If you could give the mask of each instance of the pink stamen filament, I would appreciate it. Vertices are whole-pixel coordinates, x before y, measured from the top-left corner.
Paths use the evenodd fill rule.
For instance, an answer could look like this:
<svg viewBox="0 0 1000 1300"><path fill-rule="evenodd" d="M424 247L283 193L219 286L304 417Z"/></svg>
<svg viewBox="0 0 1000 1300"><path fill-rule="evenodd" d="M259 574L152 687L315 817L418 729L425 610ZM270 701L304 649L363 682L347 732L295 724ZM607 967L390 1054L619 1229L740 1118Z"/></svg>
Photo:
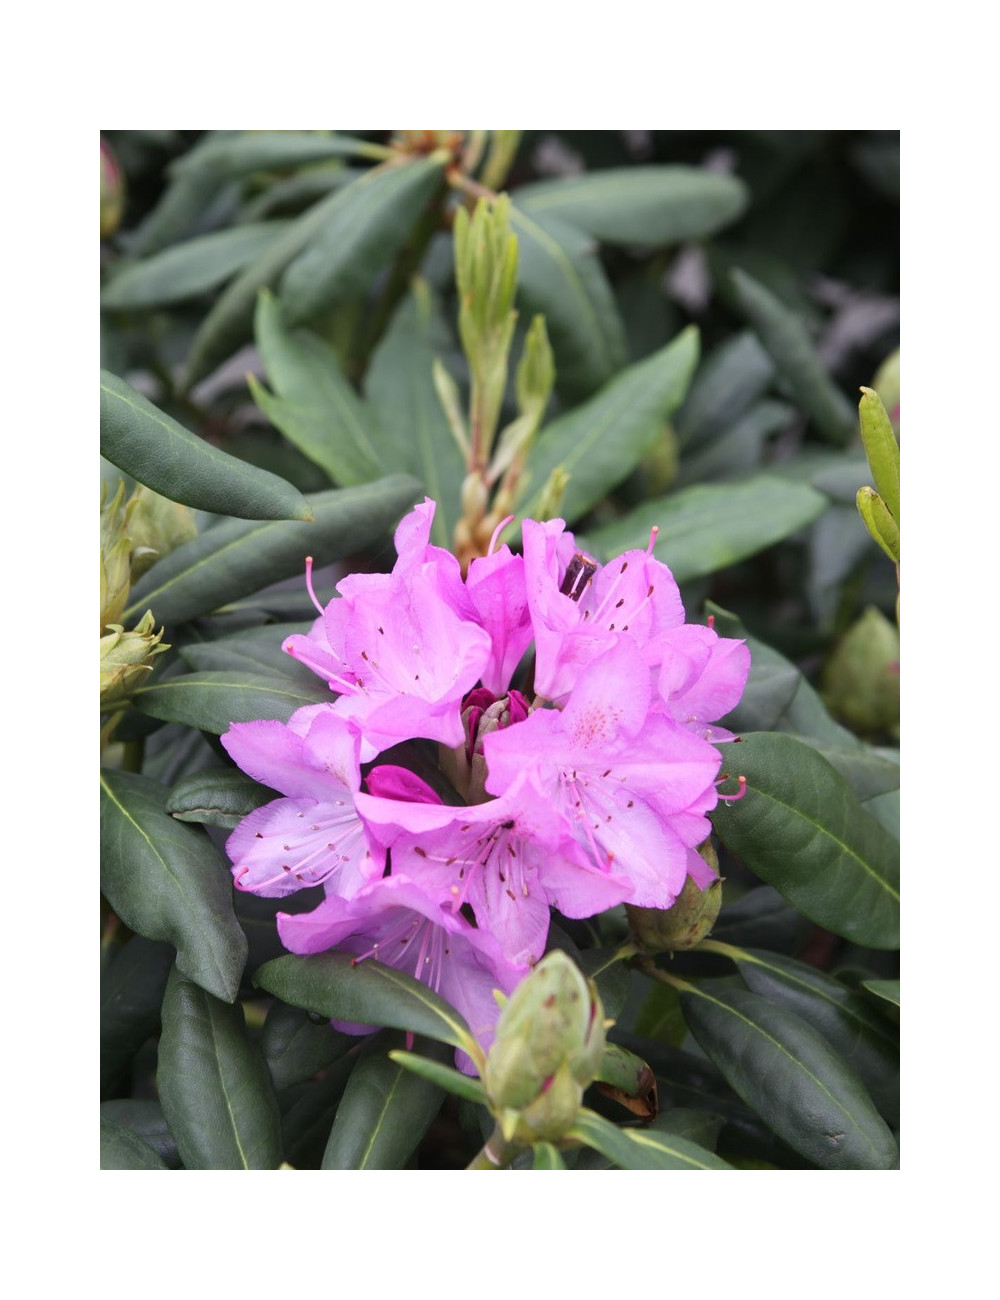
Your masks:
<svg viewBox="0 0 1000 1300"><path fill-rule="evenodd" d="M305 578L308 593L314 605L321 616L325 613L324 608L320 603L315 593L312 579L313 557L308 555L305 560L306 578Z"/></svg>
<svg viewBox="0 0 1000 1300"><path fill-rule="evenodd" d="M508 515L498 524L492 535L488 550L487 555L492 555L497 544L501 533L507 525L513 521L515 517L514 515Z"/></svg>
<svg viewBox="0 0 1000 1300"><path fill-rule="evenodd" d="M738 779L739 785L739 789L737 793L733 794L728 794L718 793L718 799L728 801L735 801L744 797L747 791L747 783L745 775L739 775ZM720 777L716 783L717 785L732 778L728 773Z"/></svg>

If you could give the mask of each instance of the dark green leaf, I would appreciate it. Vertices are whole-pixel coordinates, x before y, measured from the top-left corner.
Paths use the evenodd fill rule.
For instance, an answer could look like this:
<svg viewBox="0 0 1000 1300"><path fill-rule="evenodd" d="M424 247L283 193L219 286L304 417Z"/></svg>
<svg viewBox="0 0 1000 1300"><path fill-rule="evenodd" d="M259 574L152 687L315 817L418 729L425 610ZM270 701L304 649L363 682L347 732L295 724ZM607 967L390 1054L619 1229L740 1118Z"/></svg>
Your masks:
<svg viewBox="0 0 1000 1300"><path fill-rule="evenodd" d="M557 1148L552 1144L546 1141L540 1141L533 1146L533 1153L532 1168L538 1170L557 1170L567 1168Z"/></svg>
<svg viewBox="0 0 1000 1300"><path fill-rule="evenodd" d="M864 803L865 809L872 814L881 825L898 841L900 837L900 790L895 790L882 795L875 796Z"/></svg>
<svg viewBox="0 0 1000 1300"><path fill-rule="evenodd" d="M112 1096L116 1081L142 1045L159 1030L161 1002L168 974L173 964L174 952L170 945L151 941L136 934L124 947L101 977L100 1040L101 1097Z"/></svg>
<svg viewBox="0 0 1000 1300"><path fill-rule="evenodd" d="M202 831L177 821L166 812L166 788L137 774L101 769L101 888L109 903L130 928L150 939L170 941L177 950L177 968L210 992L230 1002L235 998L247 953L246 939L233 914L231 880L211 843Z"/></svg>
<svg viewBox="0 0 1000 1300"><path fill-rule="evenodd" d="M367 546L388 531L420 493L419 483L407 476L394 475L360 487L330 490L307 498L314 515L313 523L248 523L241 520L224 520L158 562L133 589L125 620L141 616L144 609L153 608L158 621L165 623L181 622L209 612L278 581L304 573L306 555L313 555L317 569Z"/></svg>
<svg viewBox="0 0 1000 1300"><path fill-rule="evenodd" d="M709 354L693 379L689 392L676 418L675 425L682 448L703 446L726 432L766 390L775 373L772 360L753 333L746 331L729 338Z"/></svg>
<svg viewBox="0 0 1000 1300"><path fill-rule="evenodd" d="M203 173L234 180L259 171L281 171L297 167L350 156L378 156L381 150L368 142L347 136L317 132L239 132L219 138L211 138L188 152L175 162L171 169L172 174L181 176Z"/></svg>
<svg viewBox="0 0 1000 1300"><path fill-rule="evenodd" d="M190 674L146 687L133 696L133 703L145 714L165 721L182 723L215 734L223 734L232 723L268 719L286 722L294 711L308 705L330 701L332 697L318 677L314 687L300 686L280 677L229 672L207 672Z"/></svg>
<svg viewBox="0 0 1000 1300"><path fill-rule="evenodd" d="M127 1169L167 1169L166 1165L153 1148L127 1126L102 1114L100 1124L100 1168L104 1170Z"/></svg>
<svg viewBox="0 0 1000 1300"><path fill-rule="evenodd" d="M427 285L416 280L407 299L396 313L386 335L375 352L367 374L366 393L379 418L383 441L383 463L399 467L422 481L426 494L437 503L431 536L436 545L450 548L455 525L461 513L460 492L466 471L464 461L450 429L434 387L432 369L435 356L444 353L450 345L449 335Z"/></svg>
<svg viewBox="0 0 1000 1300"><path fill-rule="evenodd" d="M129 264L112 278L101 292L102 308L116 310L133 310L172 304L217 288L248 263L260 256L287 227L287 221L276 221L241 225L188 240L142 261Z"/></svg>
<svg viewBox="0 0 1000 1300"><path fill-rule="evenodd" d="M686 1139L712 1152L716 1151L719 1134L725 1123L724 1117L714 1111L675 1107L661 1112L649 1126L648 1131L661 1132Z"/></svg>
<svg viewBox="0 0 1000 1300"><path fill-rule="evenodd" d="M811 922L793 907L773 887L761 885L752 888L733 904L724 904L718 920L712 931L712 938L732 944L766 946L769 950L785 952L800 951L813 928Z"/></svg>
<svg viewBox="0 0 1000 1300"><path fill-rule="evenodd" d="M727 1169L729 1165L709 1151L683 1138L644 1128L619 1128L588 1109L582 1108L573 1127L566 1136L590 1146L624 1169L649 1170L674 1169Z"/></svg>
<svg viewBox="0 0 1000 1300"><path fill-rule="evenodd" d="M682 400L698 357L698 333L690 326L668 345L650 357L625 369L585 404L547 424L528 456L518 507L523 517L537 517L539 498L553 469L561 466L571 476L559 512L571 524L631 472L661 434L663 425Z"/></svg>
<svg viewBox="0 0 1000 1300"><path fill-rule="evenodd" d="M209 641L188 644L180 647L180 654L188 665L198 671L223 671L232 670L290 677L295 681L304 683L316 680L312 671L281 648L285 639L292 634L308 634L315 619L309 619L297 622L269 623L261 627L254 627Z"/></svg>
<svg viewBox="0 0 1000 1300"><path fill-rule="evenodd" d="M594 980L607 1018L615 1019L621 1014L628 996L631 979L630 970L618 956L618 949L587 949L579 954L579 964L587 977Z"/></svg>
<svg viewBox="0 0 1000 1300"><path fill-rule="evenodd" d="M336 1108L363 1049L357 1045L350 1053L310 1082L293 1088L280 1099L284 1108L282 1118L282 1141L285 1160L296 1168L319 1169L334 1118Z"/></svg>
<svg viewBox="0 0 1000 1300"><path fill-rule="evenodd" d="M683 993L682 1006L692 1033L735 1090L794 1149L824 1169L890 1169L898 1166L898 1149L892 1135L858 1077L813 1028L792 1011L743 990L717 990L712 994L700 989Z"/></svg>
<svg viewBox="0 0 1000 1300"><path fill-rule="evenodd" d="M734 802L721 802L711 817L721 841L752 870L813 921L857 943L874 948L896 948L899 942L899 845L861 805L845 780L809 746L778 733L751 733L738 746L727 749L725 761L730 773L746 775L747 795ZM728 792L735 790L735 782L729 782Z"/></svg>
<svg viewBox="0 0 1000 1300"><path fill-rule="evenodd" d="M303 1082L343 1057L357 1043L357 1039L341 1033L327 1023L316 1023L306 1012L275 1001L268 1012L261 1038L261 1046L276 1092Z"/></svg>
<svg viewBox="0 0 1000 1300"><path fill-rule="evenodd" d="M445 1094L437 1085L411 1072L383 1055L374 1053L363 1058L352 1073L338 1110L322 1162L323 1169L403 1169L440 1109Z"/></svg>
<svg viewBox="0 0 1000 1300"><path fill-rule="evenodd" d="M405 243L430 200L441 186L446 157L443 153L401 162L396 160L373 169L334 195L322 224L317 227L282 276L280 294L289 325L300 324L365 292L381 269L388 264Z"/></svg>
<svg viewBox="0 0 1000 1300"><path fill-rule="evenodd" d="M324 469L332 481L342 486L352 486L378 478L381 472L377 442L379 436L373 411L358 396L344 375L335 352L315 334L303 329L289 330L284 322L281 304L268 291L261 291L255 318L255 335L275 397L254 380L250 381L254 399L267 416L303 453Z"/></svg>
<svg viewBox="0 0 1000 1300"><path fill-rule="evenodd" d="M764 473L741 483L694 486L642 505L625 518L589 534L585 543L601 555L614 556L628 549L647 547L652 526L659 529L653 554L668 566L679 583L726 568L779 542L817 518L826 507L825 497L806 485L786 483Z"/></svg>
<svg viewBox="0 0 1000 1300"><path fill-rule="evenodd" d="M654 983L636 1019L635 1030L637 1035L671 1044L679 1048L687 1033L680 1007L679 995L675 989L664 984Z"/></svg>
<svg viewBox="0 0 1000 1300"><path fill-rule="evenodd" d="M863 802L881 794L900 788L900 768L899 763L881 755L869 746L845 748L822 743L807 736L793 737L807 744L823 757L848 781L858 798Z"/></svg>
<svg viewBox="0 0 1000 1300"><path fill-rule="evenodd" d="M153 1100L140 1098L121 1098L101 1103L101 1117L128 1129L144 1142L168 1168L180 1168L180 1157L159 1103Z"/></svg>
<svg viewBox="0 0 1000 1300"><path fill-rule="evenodd" d="M280 1122L276 1098L263 1057L247 1035L242 1007L226 1005L186 979L175 969L168 981L162 1012L163 1029L159 1048L157 1087L163 1109L186 1169L275 1169L282 1162Z"/></svg>
<svg viewBox="0 0 1000 1300"><path fill-rule="evenodd" d="M804 322L765 287L741 270L735 269L731 274L731 280L740 308L773 358L779 374L783 378L797 403L825 438L838 445L846 445L858 430L858 418L844 394L834 385L816 351Z"/></svg>
<svg viewBox="0 0 1000 1300"><path fill-rule="evenodd" d="M791 958L764 951L749 949L729 953L751 991L791 1009L812 1025L857 1074L890 1124L899 1124L899 1037L891 1031L883 1018L871 1008L867 999L814 968Z"/></svg>
<svg viewBox="0 0 1000 1300"><path fill-rule="evenodd" d="M101 374L101 455L129 475L165 497L210 512L232 515L242 519L311 520L312 510L297 489L278 477L227 454L186 430L119 378L102 369Z"/></svg>
<svg viewBox="0 0 1000 1300"><path fill-rule="evenodd" d="M655 1078L651 1069L644 1059L616 1043L607 1043L595 1081L612 1089L616 1100L632 1099L636 1104L630 1105L629 1109L645 1118L655 1115L657 1106Z"/></svg>
<svg viewBox="0 0 1000 1300"><path fill-rule="evenodd" d="M545 316L547 330L555 356L557 385L560 392L576 400L593 392L614 375L626 361L625 331L594 243L574 227L556 219L531 217L511 206L511 227L518 240L518 299L527 316L540 313Z"/></svg>
<svg viewBox="0 0 1000 1300"><path fill-rule="evenodd" d="M232 830L250 812L277 797L276 792L261 785L239 770L217 768L194 773L180 780L169 793L165 806L166 811L173 817L183 822L193 822Z"/></svg>
<svg viewBox="0 0 1000 1300"><path fill-rule="evenodd" d="M486 1106L487 1102L487 1095L482 1084L478 1079L471 1077L452 1067L416 1054L397 1050L389 1053L391 1059L406 1069L443 1089L471 1102Z"/></svg>
<svg viewBox="0 0 1000 1300"><path fill-rule="evenodd" d="M224 178L214 173L201 171L172 177L157 205L135 232L130 251L138 256L148 256L189 234L196 221L208 210L225 186Z"/></svg>
<svg viewBox="0 0 1000 1300"><path fill-rule="evenodd" d="M462 1017L432 990L408 975L370 959L355 963L350 954L331 952L308 957L288 956L269 961L254 974L254 984L288 1003L330 1018L364 1024L376 1024L422 1034L467 1050L474 1040Z"/></svg>
<svg viewBox="0 0 1000 1300"><path fill-rule="evenodd" d="M639 166L609 169L530 184L516 190L517 206L534 217L558 217L593 237L614 244L657 246L705 238L735 220L745 209L749 196L747 188L738 178L687 166Z"/></svg>
<svg viewBox="0 0 1000 1300"><path fill-rule="evenodd" d="M879 998L899 1008L900 1004L900 980L870 979L863 981L863 987Z"/></svg>
<svg viewBox="0 0 1000 1300"><path fill-rule="evenodd" d="M785 403L766 399L756 403L724 433L706 445L683 454L674 489L702 482L739 479L761 468L765 458L765 444L770 437L787 429L797 418L794 408Z"/></svg>

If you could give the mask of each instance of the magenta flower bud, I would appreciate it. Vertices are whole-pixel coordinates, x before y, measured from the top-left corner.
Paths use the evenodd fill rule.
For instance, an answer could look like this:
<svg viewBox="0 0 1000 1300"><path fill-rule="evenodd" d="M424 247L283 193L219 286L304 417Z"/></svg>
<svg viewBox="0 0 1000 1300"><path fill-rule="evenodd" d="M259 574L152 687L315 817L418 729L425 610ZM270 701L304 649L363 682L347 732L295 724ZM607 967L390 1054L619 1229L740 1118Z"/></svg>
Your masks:
<svg viewBox="0 0 1000 1300"><path fill-rule="evenodd" d="M116 159L109 145L102 139L100 143L101 172L100 203L100 238L103 240L111 237L119 226L124 209L125 192L123 175Z"/></svg>

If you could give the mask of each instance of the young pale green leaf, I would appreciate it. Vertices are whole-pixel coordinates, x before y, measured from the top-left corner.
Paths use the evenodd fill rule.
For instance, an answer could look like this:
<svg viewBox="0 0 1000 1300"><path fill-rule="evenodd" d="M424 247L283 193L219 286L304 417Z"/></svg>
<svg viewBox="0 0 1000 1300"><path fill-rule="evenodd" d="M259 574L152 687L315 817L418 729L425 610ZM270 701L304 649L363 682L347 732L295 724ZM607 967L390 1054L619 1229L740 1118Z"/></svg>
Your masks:
<svg viewBox="0 0 1000 1300"><path fill-rule="evenodd" d="M154 942L136 934L118 954L101 977L100 1034L101 1096L107 1096L121 1073L142 1045L157 1033L160 1025L160 1008L166 981L174 960L174 949L167 944Z"/></svg>
<svg viewBox="0 0 1000 1300"><path fill-rule="evenodd" d="M818 355L803 321L764 286L741 270L733 269L731 280L739 307L773 358L779 375L784 379L795 400L823 437L836 445L846 445L856 432L856 420L848 400L832 381Z"/></svg>
<svg viewBox="0 0 1000 1300"><path fill-rule="evenodd" d="M646 549L653 525L659 528L653 554L668 566L679 583L723 569L773 545L814 521L826 507L826 498L807 485L786 482L763 473L741 482L688 487L639 507L623 519L589 534L584 543L599 555L612 556L633 548Z"/></svg>
<svg viewBox="0 0 1000 1300"><path fill-rule="evenodd" d="M520 517L538 517L539 500L552 470L562 466L570 476L560 510L567 523L572 523L632 471L660 435L664 424L683 399L698 359L698 331L691 326L656 354L625 369L588 401L545 426L528 454L518 505Z"/></svg>
<svg viewBox="0 0 1000 1300"><path fill-rule="evenodd" d="M277 396L273 396L251 377L251 392L261 409L295 446L327 472L332 481L341 486L352 486L378 478L381 473L378 447L379 435L376 418L366 402L359 398L343 373L335 352L311 331L287 329L280 304L268 291L261 291L255 318L255 336L268 376Z"/></svg>
<svg viewBox="0 0 1000 1300"><path fill-rule="evenodd" d="M486 1106L488 1102L487 1094L481 1082L449 1066L422 1056L403 1051L396 1050L389 1053L390 1058L411 1072L468 1101Z"/></svg>
<svg viewBox="0 0 1000 1300"><path fill-rule="evenodd" d="M306 500L292 485L273 475L227 454L194 435L109 371L101 370L101 454L119 469L167 498L203 510L244 519L289 520L310 520L313 514Z"/></svg>
<svg viewBox="0 0 1000 1300"><path fill-rule="evenodd" d="M899 945L899 843L863 808L845 779L810 746L779 733L750 733L739 746L727 747L724 761L731 776L745 775L747 785L745 798L719 804L711 816L717 834L728 849L814 922L863 946L891 950ZM734 780L725 787L729 793L736 789Z"/></svg>
<svg viewBox="0 0 1000 1300"><path fill-rule="evenodd" d="M566 1165L559 1151L551 1142L541 1141L533 1145L532 1168L536 1170L553 1170L566 1169Z"/></svg>
<svg viewBox="0 0 1000 1300"><path fill-rule="evenodd" d="M447 350L450 344L448 332L434 298L425 284L415 281L411 293L395 315L384 338L374 353L366 378L366 396L376 411L385 442L383 463L399 467L422 481L426 493L437 503L432 528L431 540L440 547L450 547L456 523L461 513L460 490L467 470L438 396L433 376L435 356Z"/></svg>
<svg viewBox="0 0 1000 1300"><path fill-rule="evenodd" d="M311 524L287 522L258 524L235 520L219 522L157 563L132 590L125 620L134 620L147 608L154 609L158 622L177 623L208 613L281 580L304 573L306 556L313 555L317 569L372 543L390 529L420 493L419 483L405 475L394 475L360 487L328 490L306 498L315 518Z"/></svg>
<svg viewBox="0 0 1000 1300"><path fill-rule="evenodd" d="M287 229L226 288L200 326L190 348L183 378L183 387L189 389L252 337L253 320L259 292L263 288L273 288L286 268L326 223L333 208L343 194L367 178L367 171L359 179L327 196L291 222Z"/></svg>
<svg viewBox="0 0 1000 1300"><path fill-rule="evenodd" d="M512 205L511 224L518 241L519 276L518 301L531 315L543 314L555 358L557 386L561 394L576 401L589 395L614 376L624 363L627 355L624 328L609 284L592 241L574 227L556 219L530 216Z"/></svg>
<svg viewBox="0 0 1000 1300"><path fill-rule="evenodd" d="M229 1002L235 999L247 954L247 940L233 913L231 880L209 839L200 830L177 821L166 812L166 788L137 774L101 769L101 889L110 904L128 927L147 938L170 942L177 950L177 968L212 994Z"/></svg>
<svg viewBox="0 0 1000 1300"><path fill-rule="evenodd" d="M104 1170L127 1169L167 1169L166 1165L157 1152L130 1128L102 1114L100 1121L100 1168Z"/></svg>
<svg viewBox="0 0 1000 1300"><path fill-rule="evenodd" d="M171 175L182 176L203 173L227 179L236 179L260 171L280 171L345 157L383 157L386 151L383 147L349 136L315 132L239 132L221 137L210 138L185 154L171 166Z"/></svg>
<svg viewBox="0 0 1000 1300"><path fill-rule="evenodd" d="M445 1094L436 1084L411 1072L385 1056L373 1053L361 1059L352 1073L339 1106L322 1161L322 1169L403 1169L440 1109Z"/></svg>
<svg viewBox="0 0 1000 1300"><path fill-rule="evenodd" d="M726 954L735 962L749 989L772 1002L788 1007L811 1025L857 1074L882 1112L891 1123L899 1124L899 1038L865 998L838 981L812 967L786 956L756 949L734 949Z"/></svg>
<svg viewBox="0 0 1000 1300"><path fill-rule="evenodd" d="M569 223L590 236L609 243L643 246L659 246L706 238L741 216L750 196L745 184L735 177L686 166L639 166L608 169L521 186L515 194L519 208L533 217L555 217Z"/></svg>
<svg viewBox="0 0 1000 1300"><path fill-rule="evenodd" d="M644 1128L620 1128L588 1109L582 1108L567 1138L581 1142L598 1151L623 1169L644 1170L683 1169L726 1169L732 1167L709 1151L683 1138Z"/></svg>
<svg viewBox="0 0 1000 1300"><path fill-rule="evenodd" d="M406 974L369 958L356 964L350 954L331 952L312 956L284 956L268 962L254 973L254 984L290 1004L329 1018L401 1029L426 1035L474 1054L480 1051L467 1025L458 1012L425 985Z"/></svg>
<svg viewBox="0 0 1000 1300"><path fill-rule="evenodd" d="M288 226L287 220L240 225L191 239L144 260L128 264L110 280L101 293L101 308L115 310L137 310L177 303L217 288L249 263L262 255Z"/></svg>
<svg viewBox="0 0 1000 1300"><path fill-rule="evenodd" d="M298 708L331 701L330 691L317 676L314 686L300 686L284 678L261 674L226 672L204 672L176 677L144 688L133 696L133 703L141 712L164 721L181 723L217 735L223 734L233 722L246 722L265 719L286 722Z"/></svg>
<svg viewBox="0 0 1000 1300"><path fill-rule="evenodd" d="M186 1169L276 1169L282 1158L279 1109L273 1087L261 1053L247 1035L242 1006L226 1005L174 971L169 978L162 1010L163 1027L158 1052L157 1087L163 1109Z"/></svg>
<svg viewBox="0 0 1000 1300"><path fill-rule="evenodd" d="M891 561L896 564L900 564L900 532L898 524L881 497L871 487L863 486L857 490L856 505L869 533Z"/></svg>
<svg viewBox="0 0 1000 1300"><path fill-rule="evenodd" d="M181 779L169 793L164 809L177 820L203 824L231 830L250 812L277 797L276 793L237 770L216 768L193 773Z"/></svg>
<svg viewBox="0 0 1000 1300"><path fill-rule="evenodd" d="M862 437L877 492L898 526L900 518L900 464L899 447L891 422L880 397L873 389L862 387L859 408Z"/></svg>
<svg viewBox="0 0 1000 1300"><path fill-rule="evenodd" d="M275 1000L268 1012L261 1038L261 1046L276 1092L306 1081L346 1055L357 1043L357 1039L339 1032L328 1023L318 1023L306 1012Z"/></svg>
<svg viewBox="0 0 1000 1300"><path fill-rule="evenodd" d="M857 1075L810 1025L785 1007L739 989L717 989L711 993L699 988L682 994L682 1005L687 1023L699 1044L721 1071L733 1089L792 1148L824 1169L890 1169L898 1166L898 1145Z"/></svg>
<svg viewBox="0 0 1000 1300"><path fill-rule="evenodd" d="M365 292L379 272L404 245L428 204L441 187L447 153L439 152L424 158L386 163L375 168L334 195L322 224L314 229L304 247L290 263L281 280L280 294L288 323L295 326Z"/></svg>

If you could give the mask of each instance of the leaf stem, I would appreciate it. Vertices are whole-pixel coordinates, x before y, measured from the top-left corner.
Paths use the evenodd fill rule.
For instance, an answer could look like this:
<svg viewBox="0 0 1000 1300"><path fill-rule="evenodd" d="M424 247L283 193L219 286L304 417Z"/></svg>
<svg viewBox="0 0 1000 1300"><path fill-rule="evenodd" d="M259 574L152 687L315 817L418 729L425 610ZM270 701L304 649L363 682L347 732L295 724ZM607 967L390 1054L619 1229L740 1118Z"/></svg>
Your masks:
<svg viewBox="0 0 1000 1300"><path fill-rule="evenodd" d="M652 958L644 958L638 960L634 963L637 969L650 978L674 988L681 992L699 993L698 989L693 985L657 967Z"/></svg>

